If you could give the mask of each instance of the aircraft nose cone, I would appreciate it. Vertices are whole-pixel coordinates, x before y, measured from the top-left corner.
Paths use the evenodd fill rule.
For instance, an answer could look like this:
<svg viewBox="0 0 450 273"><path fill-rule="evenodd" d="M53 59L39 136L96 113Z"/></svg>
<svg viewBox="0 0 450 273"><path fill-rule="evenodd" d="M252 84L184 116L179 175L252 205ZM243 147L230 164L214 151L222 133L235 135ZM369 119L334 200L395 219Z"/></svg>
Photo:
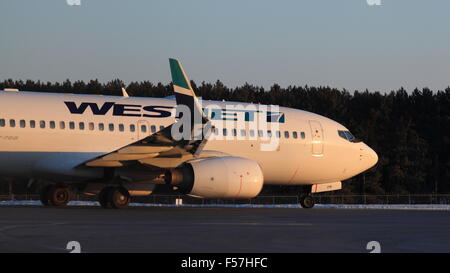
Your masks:
<svg viewBox="0 0 450 273"><path fill-rule="evenodd" d="M370 168L374 166L378 161L378 157L377 153L372 149L373 148L367 147L367 154L368 168Z"/></svg>

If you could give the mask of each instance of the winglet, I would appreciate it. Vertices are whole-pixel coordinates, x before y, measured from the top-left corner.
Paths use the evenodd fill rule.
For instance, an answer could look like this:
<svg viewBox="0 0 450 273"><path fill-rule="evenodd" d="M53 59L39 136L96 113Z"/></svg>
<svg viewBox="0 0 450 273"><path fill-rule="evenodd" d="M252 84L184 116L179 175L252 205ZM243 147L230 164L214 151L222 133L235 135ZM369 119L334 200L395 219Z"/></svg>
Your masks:
<svg viewBox="0 0 450 273"><path fill-rule="evenodd" d="M188 107L191 114L191 136L197 136L198 129L201 129L205 125L210 126L209 120L204 113L200 104L193 90L189 80L181 64L178 60L170 58L169 60L175 97L177 105L182 105ZM195 118L200 116L200 119Z"/></svg>
<svg viewBox="0 0 450 273"><path fill-rule="evenodd" d="M191 109L191 113L198 111L202 117L205 117L197 98L192 88L189 80L181 64L178 60L169 58L170 66L176 101L178 105L183 105L187 106Z"/></svg>
<svg viewBox="0 0 450 273"><path fill-rule="evenodd" d="M175 93L179 93L190 96L195 96L195 95L190 84L190 82L181 64L178 60L170 58L169 60L170 64L171 73L172 77L172 81L174 86L174 91Z"/></svg>
<svg viewBox="0 0 450 273"><path fill-rule="evenodd" d="M123 97L129 97L129 96L125 88L122 87L121 91L122 89L122 93Z"/></svg>

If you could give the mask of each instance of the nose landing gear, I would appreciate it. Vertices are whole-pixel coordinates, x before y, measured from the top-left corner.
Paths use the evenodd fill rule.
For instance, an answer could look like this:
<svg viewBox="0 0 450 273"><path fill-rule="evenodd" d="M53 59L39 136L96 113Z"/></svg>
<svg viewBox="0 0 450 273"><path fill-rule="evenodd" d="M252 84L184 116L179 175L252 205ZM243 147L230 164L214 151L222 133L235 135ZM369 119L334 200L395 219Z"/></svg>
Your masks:
<svg viewBox="0 0 450 273"><path fill-rule="evenodd" d="M304 208L309 209L314 207L315 203L314 197L312 195L308 194L300 196L300 205Z"/></svg>

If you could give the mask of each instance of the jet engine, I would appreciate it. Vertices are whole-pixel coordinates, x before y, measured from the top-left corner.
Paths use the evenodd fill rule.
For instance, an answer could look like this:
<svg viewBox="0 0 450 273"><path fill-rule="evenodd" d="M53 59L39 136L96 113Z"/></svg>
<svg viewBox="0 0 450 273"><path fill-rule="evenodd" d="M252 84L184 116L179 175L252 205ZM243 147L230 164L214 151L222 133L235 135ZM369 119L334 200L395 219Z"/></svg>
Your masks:
<svg viewBox="0 0 450 273"><path fill-rule="evenodd" d="M177 168L167 171L165 175L166 183L175 186L185 194L203 198L253 198L259 194L263 185L263 174L261 169L257 162L245 158L228 156L222 157L214 157L195 160L188 162Z"/></svg>

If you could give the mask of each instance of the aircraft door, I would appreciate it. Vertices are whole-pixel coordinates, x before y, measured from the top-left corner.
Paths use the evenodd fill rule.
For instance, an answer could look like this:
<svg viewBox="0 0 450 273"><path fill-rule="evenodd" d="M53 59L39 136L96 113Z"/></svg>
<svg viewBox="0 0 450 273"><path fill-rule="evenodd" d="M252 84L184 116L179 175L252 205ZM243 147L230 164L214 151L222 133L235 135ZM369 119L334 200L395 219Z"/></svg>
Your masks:
<svg viewBox="0 0 450 273"><path fill-rule="evenodd" d="M324 147L323 146L323 130L321 125L319 121L315 121L311 120L309 122L311 130L312 148L312 155L315 156L322 156Z"/></svg>

